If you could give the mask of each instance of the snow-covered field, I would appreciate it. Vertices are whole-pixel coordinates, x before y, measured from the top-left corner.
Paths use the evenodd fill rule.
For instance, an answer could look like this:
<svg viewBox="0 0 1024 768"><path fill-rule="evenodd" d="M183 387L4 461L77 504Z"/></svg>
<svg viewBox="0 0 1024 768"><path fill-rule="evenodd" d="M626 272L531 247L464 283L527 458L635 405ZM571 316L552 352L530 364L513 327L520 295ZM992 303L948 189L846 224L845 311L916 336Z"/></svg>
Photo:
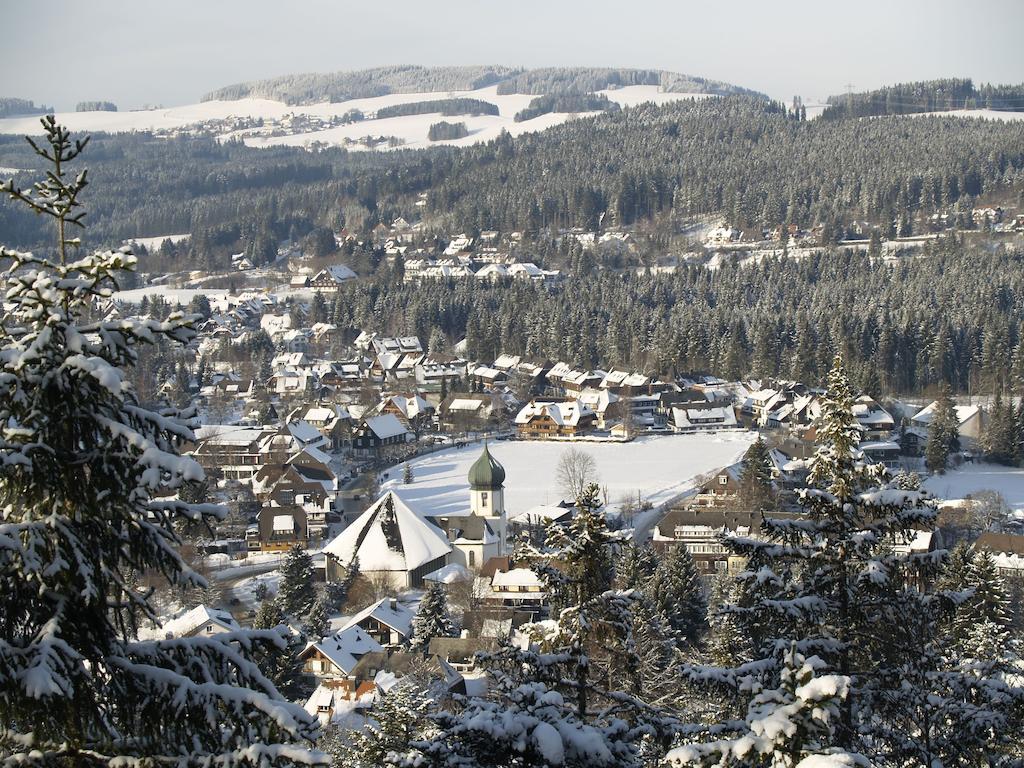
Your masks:
<svg viewBox="0 0 1024 768"><path fill-rule="evenodd" d="M159 296L170 304L187 305L197 296L202 295L212 300L222 298L228 295L228 291L223 289L188 289L157 285L152 285L147 287L115 292L113 298L117 300L132 304L139 304L145 296L151 300Z"/></svg>
<svg viewBox="0 0 1024 768"><path fill-rule="evenodd" d="M554 504L563 498L555 478L556 467L562 453L573 447L591 455L596 462L598 483L607 489L613 506L627 495L635 499L637 493L655 505L666 503L690 490L694 477L713 471L738 460L755 437L754 433L732 432L711 434L646 436L628 443L579 443L532 441L493 442L489 446L491 453L506 468L505 505L510 517L542 504ZM448 449L411 462L415 483L402 485L402 467L393 468L386 486L392 488L416 510L428 514L444 514L467 509L469 497L467 472L480 453L481 446L477 444L460 449Z"/></svg>
<svg viewBox="0 0 1024 768"><path fill-rule="evenodd" d="M368 120L309 132L278 136L244 136L249 146L310 146L314 144L340 145L366 137L392 136L402 140L404 148L419 148L435 144L468 145L493 139L504 129L513 135L542 130L574 118L595 113L552 113L519 123L514 122L514 115L527 106L536 96L523 94L497 95L497 85L471 91L407 93L310 105L291 105L264 99L243 99L235 101L213 101L173 108L120 112L58 113L58 121L75 132L133 132L182 129L212 120L225 121L237 118L261 118L268 121L278 121L290 115L302 115L323 119L340 116L354 109L372 117L382 107L450 98L471 98L489 102L498 106L499 115L451 116L432 114ZM628 86L599 91L623 107L648 102L663 104L684 99L707 98L707 94L665 93L656 86ZM454 141L430 142L427 137L429 126L441 120L466 123L471 135ZM41 134L38 117L0 118L0 134ZM227 138L248 132L226 131L222 137Z"/></svg>
<svg viewBox="0 0 1024 768"><path fill-rule="evenodd" d="M909 116L917 116L921 115L930 116L952 116L968 118L982 118L992 120L1015 121L1024 119L1024 112L1020 111L1003 111L987 109L967 109L961 110L921 113Z"/></svg>
<svg viewBox="0 0 1024 768"><path fill-rule="evenodd" d="M941 500L960 500L969 495L988 490L995 491L1002 495L1010 507L1019 513L1024 514L1024 469L983 463L964 465L943 475L934 475L924 482L923 487Z"/></svg>
<svg viewBox="0 0 1024 768"><path fill-rule="evenodd" d="M148 250L159 249L165 240L169 240L173 243L178 243L190 238L191 234L186 233L182 234L174 234L157 236L134 238L125 241L126 244L134 244L145 247Z"/></svg>

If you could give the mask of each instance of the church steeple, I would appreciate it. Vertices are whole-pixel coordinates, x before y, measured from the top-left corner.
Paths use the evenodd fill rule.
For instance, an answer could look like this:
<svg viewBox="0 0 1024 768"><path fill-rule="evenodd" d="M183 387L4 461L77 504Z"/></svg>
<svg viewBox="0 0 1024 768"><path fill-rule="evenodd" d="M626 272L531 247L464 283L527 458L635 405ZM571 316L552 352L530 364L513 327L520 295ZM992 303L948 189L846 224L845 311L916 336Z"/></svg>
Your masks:
<svg viewBox="0 0 1024 768"><path fill-rule="evenodd" d="M506 553L506 532L507 524L504 503L503 484L506 476L503 466L491 455L485 441L482 453L469 470L468 477L470 492L471 514L485 518L499 539L499 555Z"/></svg>

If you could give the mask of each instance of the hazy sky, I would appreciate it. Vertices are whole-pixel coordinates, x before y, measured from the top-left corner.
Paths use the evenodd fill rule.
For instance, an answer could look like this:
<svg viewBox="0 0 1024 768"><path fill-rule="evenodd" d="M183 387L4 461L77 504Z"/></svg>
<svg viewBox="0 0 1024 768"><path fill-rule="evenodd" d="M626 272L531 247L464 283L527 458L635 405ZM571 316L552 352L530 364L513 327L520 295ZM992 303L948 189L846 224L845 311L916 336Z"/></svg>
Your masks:
<svg viewBox="0 0 1024 768"><path fill-rule="evenodd" d="M0 96L18 96L69 110L78 100L113 100L123 110L147 104L175 105L195 102L206 91L235 82L297 72L347 70L389 64L589 65L666 69L735 83L787 99L798 93L810 99L844 91L847 82L860 90L894 82L964 75L981 82L1024 83L1024 0L821 0L811 1L765 0L674 1L458 0L360 2L315 0L0 0L0 34L6 59L0 71Z"/></svg>

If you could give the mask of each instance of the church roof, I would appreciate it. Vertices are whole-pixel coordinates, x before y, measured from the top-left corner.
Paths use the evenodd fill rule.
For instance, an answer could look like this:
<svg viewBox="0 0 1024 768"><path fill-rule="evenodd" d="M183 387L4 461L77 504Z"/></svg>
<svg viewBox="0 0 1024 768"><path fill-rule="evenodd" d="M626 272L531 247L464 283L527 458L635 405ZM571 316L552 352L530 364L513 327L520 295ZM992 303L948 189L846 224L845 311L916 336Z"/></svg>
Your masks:
<svg viewBox="0 0 1024 768"><path fill-rule="evenodd" d="M485 442L483 450L480 456L472 466L468 474L469 483L472 490L491 490L501 488L505 479L505 471L502 465L492 457Z"/></svg>

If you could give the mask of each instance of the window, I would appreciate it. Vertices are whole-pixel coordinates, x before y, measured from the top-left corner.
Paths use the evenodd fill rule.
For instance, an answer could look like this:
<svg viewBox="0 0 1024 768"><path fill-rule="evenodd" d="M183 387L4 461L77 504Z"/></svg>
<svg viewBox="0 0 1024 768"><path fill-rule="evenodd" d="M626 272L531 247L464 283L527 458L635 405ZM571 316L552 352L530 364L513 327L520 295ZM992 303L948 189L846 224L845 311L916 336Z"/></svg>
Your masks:
<svg viewBox="0 0 1024 768"><path fill-rule="evenodd" d="M471 550L468 553L468 563L470 567L475 566L475 551Z"/></svg>
<svg viewBox="0 0 1024 768"><path fill-rule="evenodd" d="M721 485L726 485L728 479L726 475L720 475L718 478L720 486Z"/></svg>
<svg viewBox="0 0 1024 768"><path fill-rule="evenodd" d="M488 503L488 493L484 491L481 495L481 503L482 507L486 508Z"/></svg>

